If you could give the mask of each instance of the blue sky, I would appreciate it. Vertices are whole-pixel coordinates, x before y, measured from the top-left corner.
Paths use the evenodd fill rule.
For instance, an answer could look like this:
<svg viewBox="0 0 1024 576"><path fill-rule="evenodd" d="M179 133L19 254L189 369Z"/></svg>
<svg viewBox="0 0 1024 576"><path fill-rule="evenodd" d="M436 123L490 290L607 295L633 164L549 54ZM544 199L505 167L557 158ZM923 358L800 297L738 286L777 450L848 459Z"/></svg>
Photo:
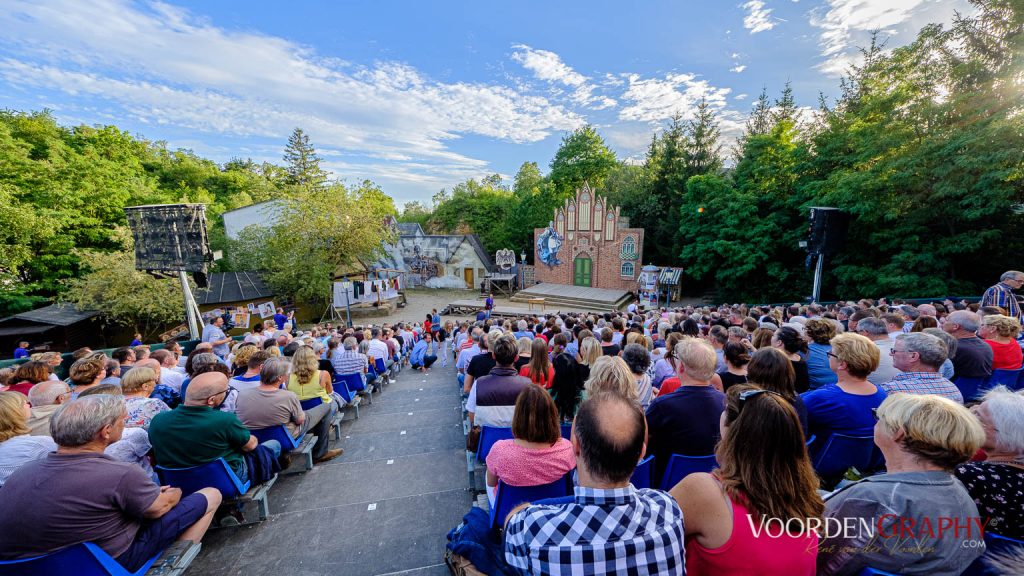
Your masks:
<svg viewBox="0 0 1024 576"><path fill-rule="evenodd" d="M279 162L288 135L295 126L303 127L335 176L350 181L373 179L400 204L413 200L428 201L435 192L470 177L499 173L509 181L523 161L536 161L545 172L563 134L586 123L594 124L620 158L641 158L652 134L677 112L688 118L702 97L717 109L727 139L738 136L751 103L765 86L773 97L791 80L798 105L815 108L819 92L835 97L840 76L875 29L881 32L889 47L904 45L928 22L949 23L955 11L970 12L967 0L688 0L622 3L602 1L544 2L306 2L254 1L132 2L125 0L0 0L0 107L25 110L52 109L61 123L109 124L220 161L241 157Z"/></svg>

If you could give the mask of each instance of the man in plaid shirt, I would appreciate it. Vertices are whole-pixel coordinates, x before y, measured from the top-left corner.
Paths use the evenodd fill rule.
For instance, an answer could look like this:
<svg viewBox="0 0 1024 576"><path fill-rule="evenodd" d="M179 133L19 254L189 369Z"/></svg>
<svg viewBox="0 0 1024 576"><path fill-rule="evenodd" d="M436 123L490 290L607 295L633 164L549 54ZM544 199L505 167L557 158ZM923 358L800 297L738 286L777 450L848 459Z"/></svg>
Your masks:
<svg viewBox="0 0 1024 576"><path fill-rule="evenodd" d="M947 356L947 348L944 342L937 337L927 333L910 333L898 335L890 351L894 367L901 372L890 381L881 385L882 389L889 393L901 392L913 394L936 394L963 404L964 400L960 391L951 381L937 373Z"/></svg>
<svg viewBox="0 0 1024 576"><path fill-rule="evenodd" d="M578 485L572 502L558 505L523 505L509 514L505 534L505 560L524 574L576 575L580 574L685 575L684 532L682 512L671 496L659 490L634 488L630 483L631 474L645 451L646 426L643 412L636 403L611 392L600 392L581 405L573 426L572 441L577 460Z"/></svg>
<svg viewBox="0 0 1024 576"><path fill-rule="evenodd" d="M1002 274L1000 278L1000 283L993 286L985 292L981 301L981 306L995 306L1000 307L1007 311L1008 316L1022 319L1020 306L1013 291L1024 286L1024 272L1014 271L1007 271Z"/></svg>

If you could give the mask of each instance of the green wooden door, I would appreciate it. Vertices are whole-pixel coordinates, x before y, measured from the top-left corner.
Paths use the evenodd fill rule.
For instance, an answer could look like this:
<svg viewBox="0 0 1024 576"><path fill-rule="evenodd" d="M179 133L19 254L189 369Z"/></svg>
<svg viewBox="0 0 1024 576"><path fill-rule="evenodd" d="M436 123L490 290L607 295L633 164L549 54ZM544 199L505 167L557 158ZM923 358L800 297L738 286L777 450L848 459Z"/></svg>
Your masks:
<svg viewBox="0 0 1024 576"><path fill-rule="evenodd" d="M589 258L579 257L574 260L574 277L573 284L577 286L583 286L590 287L591 285L592 260Z"/></svg>

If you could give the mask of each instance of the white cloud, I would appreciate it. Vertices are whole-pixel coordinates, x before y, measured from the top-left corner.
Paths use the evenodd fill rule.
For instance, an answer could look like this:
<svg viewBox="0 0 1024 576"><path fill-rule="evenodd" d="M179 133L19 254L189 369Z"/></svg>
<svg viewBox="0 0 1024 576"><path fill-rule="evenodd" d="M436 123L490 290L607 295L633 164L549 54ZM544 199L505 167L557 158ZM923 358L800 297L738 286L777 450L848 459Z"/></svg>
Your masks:
<svg viewBox="0 0 1024 576"><path fill-rule="evenodd" d="M671 73L662 78L642 78L637 74L624 75L628 81L628 88L621 98L631 103L620 110L618 117L622 120L658 123L678 113L685 119L692 118L697 106L703 97L713 108L720 109L725 108L727 95L731 92L731 88L718 88L713 86L706 80L698 80L695 74Z"/></svg>
<svg viewBox="0 0 1024 576"><path fill-rule="evenodd" d="M303 128L323 154L362 155L393 160L388 169L433 184L438 177L485 174L488 162L451 151L447 142L470 134L512 142L534 142L584 124L583 117L548 98L512 87L478 82L441 82L404 63L386 61L364 66L320 56L311 49L275 36L221 29L185 10L163 4L136 5L119 0L33 2L13 0L0 13L0 80L7 86L75 95L75 104L118 110L142 123L173 126L202 134L272 138L282 142L295 125Z"/></svg>
<svg viewBox="0 0 1024 576"><path fill-rule="evenodd" d="M736 65L736 66L730 69L730 72L738 73L742 73L747 67L746 65Z"/></svg>
<svg viewBox="0 0 1024 576"><path fill-rule="evenodd" d="M735 100L740 101L747 99L749 97L747 93L743 93L735 96L734 97Z"/></svg>
<svg viewBox="0 0 1024 576"><path fill-rule="evenodd" d="M901 45L911 40L923 26L929 23L950 23L955 12L967 13L972 10L968 0L826 0L827 11L822 14L823 9L812 10L810 21L812 25L821 29L820 44L824 61L818 68L830 76L840 76L859 58L857 47L866 47L870 41L870 35L874 30L882 33L881 39L887 39L891 46Z"/></svg>
<svg viewBox="0 0 1024 576"><path fill-rule="evenodd" d="M560 84L573 89L572 99L576 104L589 107L595 110L601 110L615 106L617 102L613 99L603 96L595 96L593 93L596 87L590 83L589 78L581 74L563 62L557 54L551 51L536 49L526 45L519 44L513 46L512 59L519 63L525 68L533 73L536 78L552 84Z"/></svg>
<svg viewBox="0 0 1024 576"><path fill-rule="evenodd" d="M765 4L760 0L750 0L742 5L743 9L747 10L747 14L744 18L743 23L745 28L749 30L752 35L761 32L770 30L774 28L776 24L770 15L773 9L765 8Z"/></svg>

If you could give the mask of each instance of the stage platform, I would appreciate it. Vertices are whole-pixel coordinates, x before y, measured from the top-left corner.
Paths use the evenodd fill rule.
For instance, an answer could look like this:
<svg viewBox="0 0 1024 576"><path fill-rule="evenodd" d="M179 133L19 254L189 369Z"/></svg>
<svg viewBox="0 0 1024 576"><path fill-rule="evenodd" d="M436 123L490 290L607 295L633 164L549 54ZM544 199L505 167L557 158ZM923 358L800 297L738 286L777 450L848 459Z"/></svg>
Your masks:
<svg viewBox="0 0 1024 576"><path fill-rule="evenodd" d="M623 308L634 299L634 295L627 291L595 288L547 283L541 283L527 289L519 291L511 298L512 302L527 304L530 300L545 299L545 308L550 309L569 308L589 311L604 312L613 309L619 310Z"/></svg>

